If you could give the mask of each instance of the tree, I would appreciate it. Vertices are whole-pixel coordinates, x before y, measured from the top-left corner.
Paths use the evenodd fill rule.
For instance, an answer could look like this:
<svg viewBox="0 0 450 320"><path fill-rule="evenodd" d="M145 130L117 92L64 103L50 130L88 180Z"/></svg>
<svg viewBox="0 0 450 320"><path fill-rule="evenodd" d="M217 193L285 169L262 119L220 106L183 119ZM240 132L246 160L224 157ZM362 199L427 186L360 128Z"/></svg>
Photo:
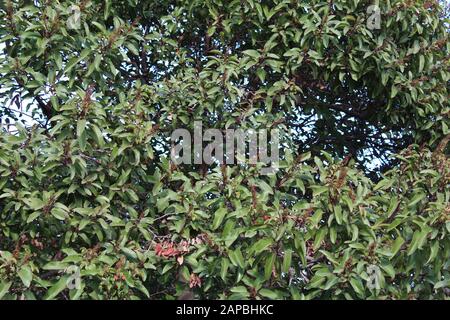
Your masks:
<svg viewBox="0 0 450 320"><path fill-rule="evenodd" d="M449 69L448 12L436 1L386 1L374 7L371 1L281 1L79 1L6 1L0 11L1 67L2 131L0 138L0 298L96 299L131 298L171 299L189 294L199 298L339 299L348 298L443 298L448 295L449 223L448 101ZM198 119L209 129L279 129L281 150L280 171L267 177L260 174L261 165L176 164L169 158L171 133L180 127L192 132ZM381 24L379 30L369 23L379 12Z"/></svg>

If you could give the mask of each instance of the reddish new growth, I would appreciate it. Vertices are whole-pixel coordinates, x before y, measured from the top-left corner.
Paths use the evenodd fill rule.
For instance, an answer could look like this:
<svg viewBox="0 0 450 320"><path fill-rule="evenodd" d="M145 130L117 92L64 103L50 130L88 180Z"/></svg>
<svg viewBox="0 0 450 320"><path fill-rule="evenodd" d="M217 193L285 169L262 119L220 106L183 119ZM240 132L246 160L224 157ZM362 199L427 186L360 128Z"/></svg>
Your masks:
<svg viewBox="0 0 450 320"><path fill-rule="evenodd" d="M180 252L176 247L173 242L163 241L165 242L156 244L155 249L156 255L158 256L169 257L176 256L180 254Z"/></svg>
<svg viewBox="0 0 450 320"><path fill-rule="evenodd" d="M183 255L189 252L191 244L192 245L204 243L200 236L196 238L182 241L180 243L176 243L171 241L165 241L156 244L155 248L155 252L157 256L161 256L167 258L171 257L175 257Z"/></svg>
<svg viewBox="0 0 450 320"><path fill-rule="evenodd" d="M115 274L114 277L114 281L125 281L126 279L125 275L122 273L118 273L120 274Z"/></svg>
<svg viewBox="0 0 450 320"><path fill-rule="evenodd" d="M189 287L191 288L198 287L196 286L201 287L201 281L200 277L199 277L193 273L190 276L190 280Z"/></svg>

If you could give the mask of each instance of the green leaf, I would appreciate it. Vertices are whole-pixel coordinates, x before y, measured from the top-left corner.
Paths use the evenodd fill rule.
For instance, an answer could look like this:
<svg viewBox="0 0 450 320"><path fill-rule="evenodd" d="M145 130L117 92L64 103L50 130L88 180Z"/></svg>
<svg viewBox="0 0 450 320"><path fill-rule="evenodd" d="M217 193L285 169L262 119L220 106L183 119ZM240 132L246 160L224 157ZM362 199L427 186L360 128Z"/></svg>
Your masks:
<svg viewBox="0 0 450 320"><path fill-rule="evenodd" d="M336 219L336 222L340 225L342 224L343 220L342 214L342 210L341 206L338 205L334 207L334 211Z"/></svg>
<svg viewBox="0 0 450 320"><path fill-rule="evenodd" d="M130 249L131 248L123 247L121 249L124 254L129 258L132 259L136 259L137 257L137 255L135 251Z"/></svg>
<svg viewBox="0 0 450 320"><path fill-rule="evenodd" d="M258 254L267 249L273 242L273 240L269 238L265 238L258 241L253 245L250 251L256 253L254 254Z"/></svg>
<svg viewBox="0 0 450 320"><path fill-rule="evenodd" d="M221 224L222 223L224 218L227 213L227 209L223 207L221 207L215 212L212 228L214 230L218 229Z"/></svg>
<svg viewBox="0 0 450 320"><path fill-rule="evenodd" d="M386 214L386 217L390 217L395 211L397 209L400 202L398 201L396 197L392 197L394 198L391 198L388 210Z"/></svg>
<svg viewBox="0 0 450 320"><path fill-rule="evenodd" d="M284 255L282 267L282 271L283 273L287 273L288 272L290 267L291 267L292 257L292 250L288 249L289 250L286 250Z"/></svg>
<svg viewBox="0 0 450 320"><path fill-rule="evenodd" d="M139 52L136 46L132 43L127 43L126 46L134 55L138 56L139 54Z"/></svg>
<svg viewBox="0 0 450 320"><path fill-rule="evenodd" d="M258 51L256 50L247 50L243 51L243 54L247 55L256 59L259 59L260 57L260 55Z"/></svg>
<svg viewBox="0 0 450 320"><path fill-rule="evenodd" d="M93 131L95 139L100 148L103 148L105 144L105 142L102 133L98 127L97 125L92 125L91 127Z"/></svg>
<svg viewBox="0 0 450 320"><path fill-rule="evenodd" d="M313 191L313 197L316 197L323 193L328 191L328 187L326 186L312 186L311 188Z"/></svg>
<svg viewBox="0 0 450 320"><path fill-rule="evenodd" d="M310 218L311 224L311 225L315 227L319 224L321 220L323 215L323 211L320 209L319 209L315 211L314 215Z"/></svg>
<svg viewBox="0 0 450 320"><path fill-rule="evenodd" d="M263 297L270 299L275 300L279 298L278 294L274 291L267 289L264 288L260 289L258 293Z"/></svg>
<svg viewBox="0 0 450 320"><path fill-rule="evenodd" d="M337 233L336 228L332 227L332 229L331 227L329 231L330 239L331 243L334 244L336 243L337 235Z"/></svg>
<svg viewBox="0 0 450 320"><path fill-rule="evenodd" d="M327 233L327 229L326 227L322 227L316 234L316 236L314 240L313 249L316 250L322 246L322 242L324 239Z"/></svg>
<svg viewBox="0 0 450 320"><path fill-rule="evenodd" d="M42 214L41 213L40 211L36 211L38 212L34 212L28 216L27 221L27 223L31 223L33 221Z"/></svg>
<svg viewBox="0 0 450 320"><path fill-rule="evenodd" d="M107 20L111 12L111 0L105 0L105 5L104 16L104 20Z"/></svg>
<svg viewBox="0 0 450 320"><path fill-rule="evenodd" d="M247 291L246 287L242 286L237 286L230 289L230 291L234 293L239 293L248 295L248 291Z"/></svg>
<svg viewBox="0 0 450 320"><path fill-rule="evenodd" d="M34 198L30 198L32 199L27 199L26 201L30 208L31 208L36 211L41 209L45 206L45 202L40 199Z"/></svg>
<svg viewBox="0 0 450 320"><path fill-rule="evenodd" d="M78 119L77 126L77 137L81 137L85 130L86 126L86 120L84 119L80 119L79 121Z"/></svg>
<svg viewBox="0 0 450 320"><path fill-rule="evenodd" d="M421 73L423 71L425 63L425 57L422 55L420 55L419 58L419 73Z"/></svg>
<svg viewBox="0 0 450 320"><path fill-rule="evenodd" d="M222 258L221 263L221 268L220 275L222 280L225 281L226 281L226 278L229 266L229 260L226 258Z"/></svg>
<svg viewBox="0 0 450 320"><path fill-rule="evenodd" d="M430 255L427 261L427 264L434 260L436 258L439 251L439 241L434 241L433 245L431 247L430 251Z"/></svg>
<svg viewBox="0 0 450 320"><path fill-rule="evenodd" d="M398 90L397 86L393 85L391 89L391 93L390 97L392 98L395 98L398 92Z"/></svg>
<svg viewBox="0 0 450 320"><path fill-rule="evenodd" d="M140 291L148 298L150 297L150 293L149 292L142 283L138 282L136 284L135 282L135 287Z"/></svg>
<svg viewBox="0 0 450 320"><path fill-rule="evenodd" d="M270 253L266 260L264 268L264 279L266 280L270 279L272 274L275 261L275 257L276 258L274 253Z"/></svg>
<svg viewBox="0 0 450 320"><path fill-rule="evenodd" d="M413 235L413 237L410 244L408 252L408 256L413 254L416 250L422 248L422 247L427 235L428 235L428 231L426 230L422 230L420 231L415 231Z"/></svg>
<svg viewBox="0 0 450 320"><path fill-rule="evenodd" d="M394 242L391 248L391 258L395 256L398 252L403 244L404 244L405 240L400 236L398 236Z"/></svg>
<svg viewBox="0 0 450 320"><path fill-rule="evenodd" d="M395 271L394 267L390 264L385 264L380 266L382 267L381 268L387 273L390 278L394 279L396 274Z"/></svg>
<svg viewBox="0 0 450 320"><path fill-rule="evenodd" d="M49 262L42 267L43 270L61 270L65 269L70 265L67 263L65 263L61 261L53 261Z"/></svg>
<svg viewBox="0 0 450 320"><path fill-rule="evenodd" d="M272 189L265 181L261 180L258 181L258 185L261 189L261 190L269 194L273 194L273 190Z"/></svg>
<svg viewBox="0 0 450 320"><path fill-rule="evenodd" d="M69 73L71 69L83 59L82 55L79 59L79 57L74 57L69 60L65 67L65 73Z"/></svg>
<svg viewBox="0 0 450 320"><path fill-rule="evenodd" d="M415 194L408 204L409 207L413 207L415 205L427 196L426 195L425 193L417 193L419 194Z"/></svg>
<svg viewBox="0 0 450 320"><path fill-rule="evenodd" d="M312 279L308 282L308 287L311 288L319 288L326 279L326 278L320 275L314 275Z"/></svg>
<svg viewBox="0 0 450 320"><path fill-rule="evenodd" d="M435 284L434 287L435 290L442 288L446 288L450 287L450 279L446 279L441 281L440 281Z"/></svg>
<svg viewBox="0 0 450 320"><path fill-rule="evenodd" d="M163 268L162 273L163 275L167 273L167 272L173 268L173 264L166 264Z"/></svg>
<svg viewBox="0 0 450 320"><path fill-rule="evenodd" d="M364 286L361 280L355 278L351 278L350 283L352 287L359 296L363 295L365 290L364 291Z"/></svg>
<svg viewBox="0 0 450 320"><path fill-rule="evenodd" d="M263 68L259 68L256 72L257 75L261 82L264 82L267 74L265 70Z"/></svg>
<svg viewBox="0 0 450 320"><path fill-rule="evenodd" d="M240 249L240 248L235 249L237 250L231 251L229 252L229 256L232 261L234 265L238 266L243 269L245 268L245 263L244 258Z"/></svg>
<svg viewBox="0 0 450 320"><path fill-rule="evenodd" d="M31 283L33 276L32 272L29 266L24 266L19 270L18 274L20 278L25 286L25 287L29 287Z"/></svg>
<svg viewBox="0 0 450 320"><path fill-rule="evenodd" d="M391 186L393 184L394 180L389 179L385 178L376 184L376 186L372 189L375 191L382 189L380 190L385 190Z"/></svg>
<svg viewBox="0 0 450 320"><path fill-rule="evenodd" d="M11 288L12 282L7 282L4 281L0 282L0 299L2 299L6 293L7 294L9 291L10 286Z"/></svg>
<svg viewBox="0 0 450 320"><path fill-rule="evenodd" d="M51 300L58 296L59 292L60 293L67 288L68 280L69 280L69 276L63 276L48 290L44 297L44 300Z"/></svg>
<svg viewBox="0 0 450 320"><path fill-rule="evenodd" d="M59 220L65 220L67 216L67 213L63 210L60 208L54 208L51 210L51 214L56 218Z"/></svg>

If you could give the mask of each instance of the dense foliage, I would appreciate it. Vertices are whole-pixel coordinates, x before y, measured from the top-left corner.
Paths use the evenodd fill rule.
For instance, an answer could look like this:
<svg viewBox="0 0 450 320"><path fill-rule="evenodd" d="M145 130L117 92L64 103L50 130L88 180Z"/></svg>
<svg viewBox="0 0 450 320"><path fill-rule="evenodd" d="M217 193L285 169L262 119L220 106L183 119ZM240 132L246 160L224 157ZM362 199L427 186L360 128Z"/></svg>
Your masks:
<svg viewBox="0 0 450 320"><path fill-rule="evenodd" d="M0 119L3 124L0 134L0 298L17 299L174 299L178 298L345 299L440 299L449 297L450 232L449 93L449 60L448 21L444 7L435 1L380 1L381 28L367 27L369 1L278 0L102 1L5 1L0 8ZM192 131L194 120L201 120L206 128L276 128L282 130L280 171L272 175L260 175L260 165L176 165L169 158L171 132L179 127ZM376 288L372 286L372 266L378 267ZM73 5L79 7L81 23L77 28ZM70 287L79 268L81 286Z"/></svg>

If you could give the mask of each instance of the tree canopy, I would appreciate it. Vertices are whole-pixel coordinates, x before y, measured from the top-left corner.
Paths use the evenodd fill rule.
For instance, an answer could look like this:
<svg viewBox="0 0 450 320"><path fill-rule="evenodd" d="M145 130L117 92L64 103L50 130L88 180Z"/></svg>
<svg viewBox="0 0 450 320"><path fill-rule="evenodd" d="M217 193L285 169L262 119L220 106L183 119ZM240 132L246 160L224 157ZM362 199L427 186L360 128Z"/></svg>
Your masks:
<svg viewBox="0 0 450 320"><path fill-rule="evenodd" d="M174 299L178 298L237 299L427 299L448 297L450 249L449 128L449 9L437 1L294 0L86 1L5 1L0 8L0 121L0 299ZM182 127L192 132L198 119L208 128L280 129L280 171L268 176L260 175L260 165L175 164L170 160L171 132ZM379 13L380 27L375 29L367 22Z"/></svg>

